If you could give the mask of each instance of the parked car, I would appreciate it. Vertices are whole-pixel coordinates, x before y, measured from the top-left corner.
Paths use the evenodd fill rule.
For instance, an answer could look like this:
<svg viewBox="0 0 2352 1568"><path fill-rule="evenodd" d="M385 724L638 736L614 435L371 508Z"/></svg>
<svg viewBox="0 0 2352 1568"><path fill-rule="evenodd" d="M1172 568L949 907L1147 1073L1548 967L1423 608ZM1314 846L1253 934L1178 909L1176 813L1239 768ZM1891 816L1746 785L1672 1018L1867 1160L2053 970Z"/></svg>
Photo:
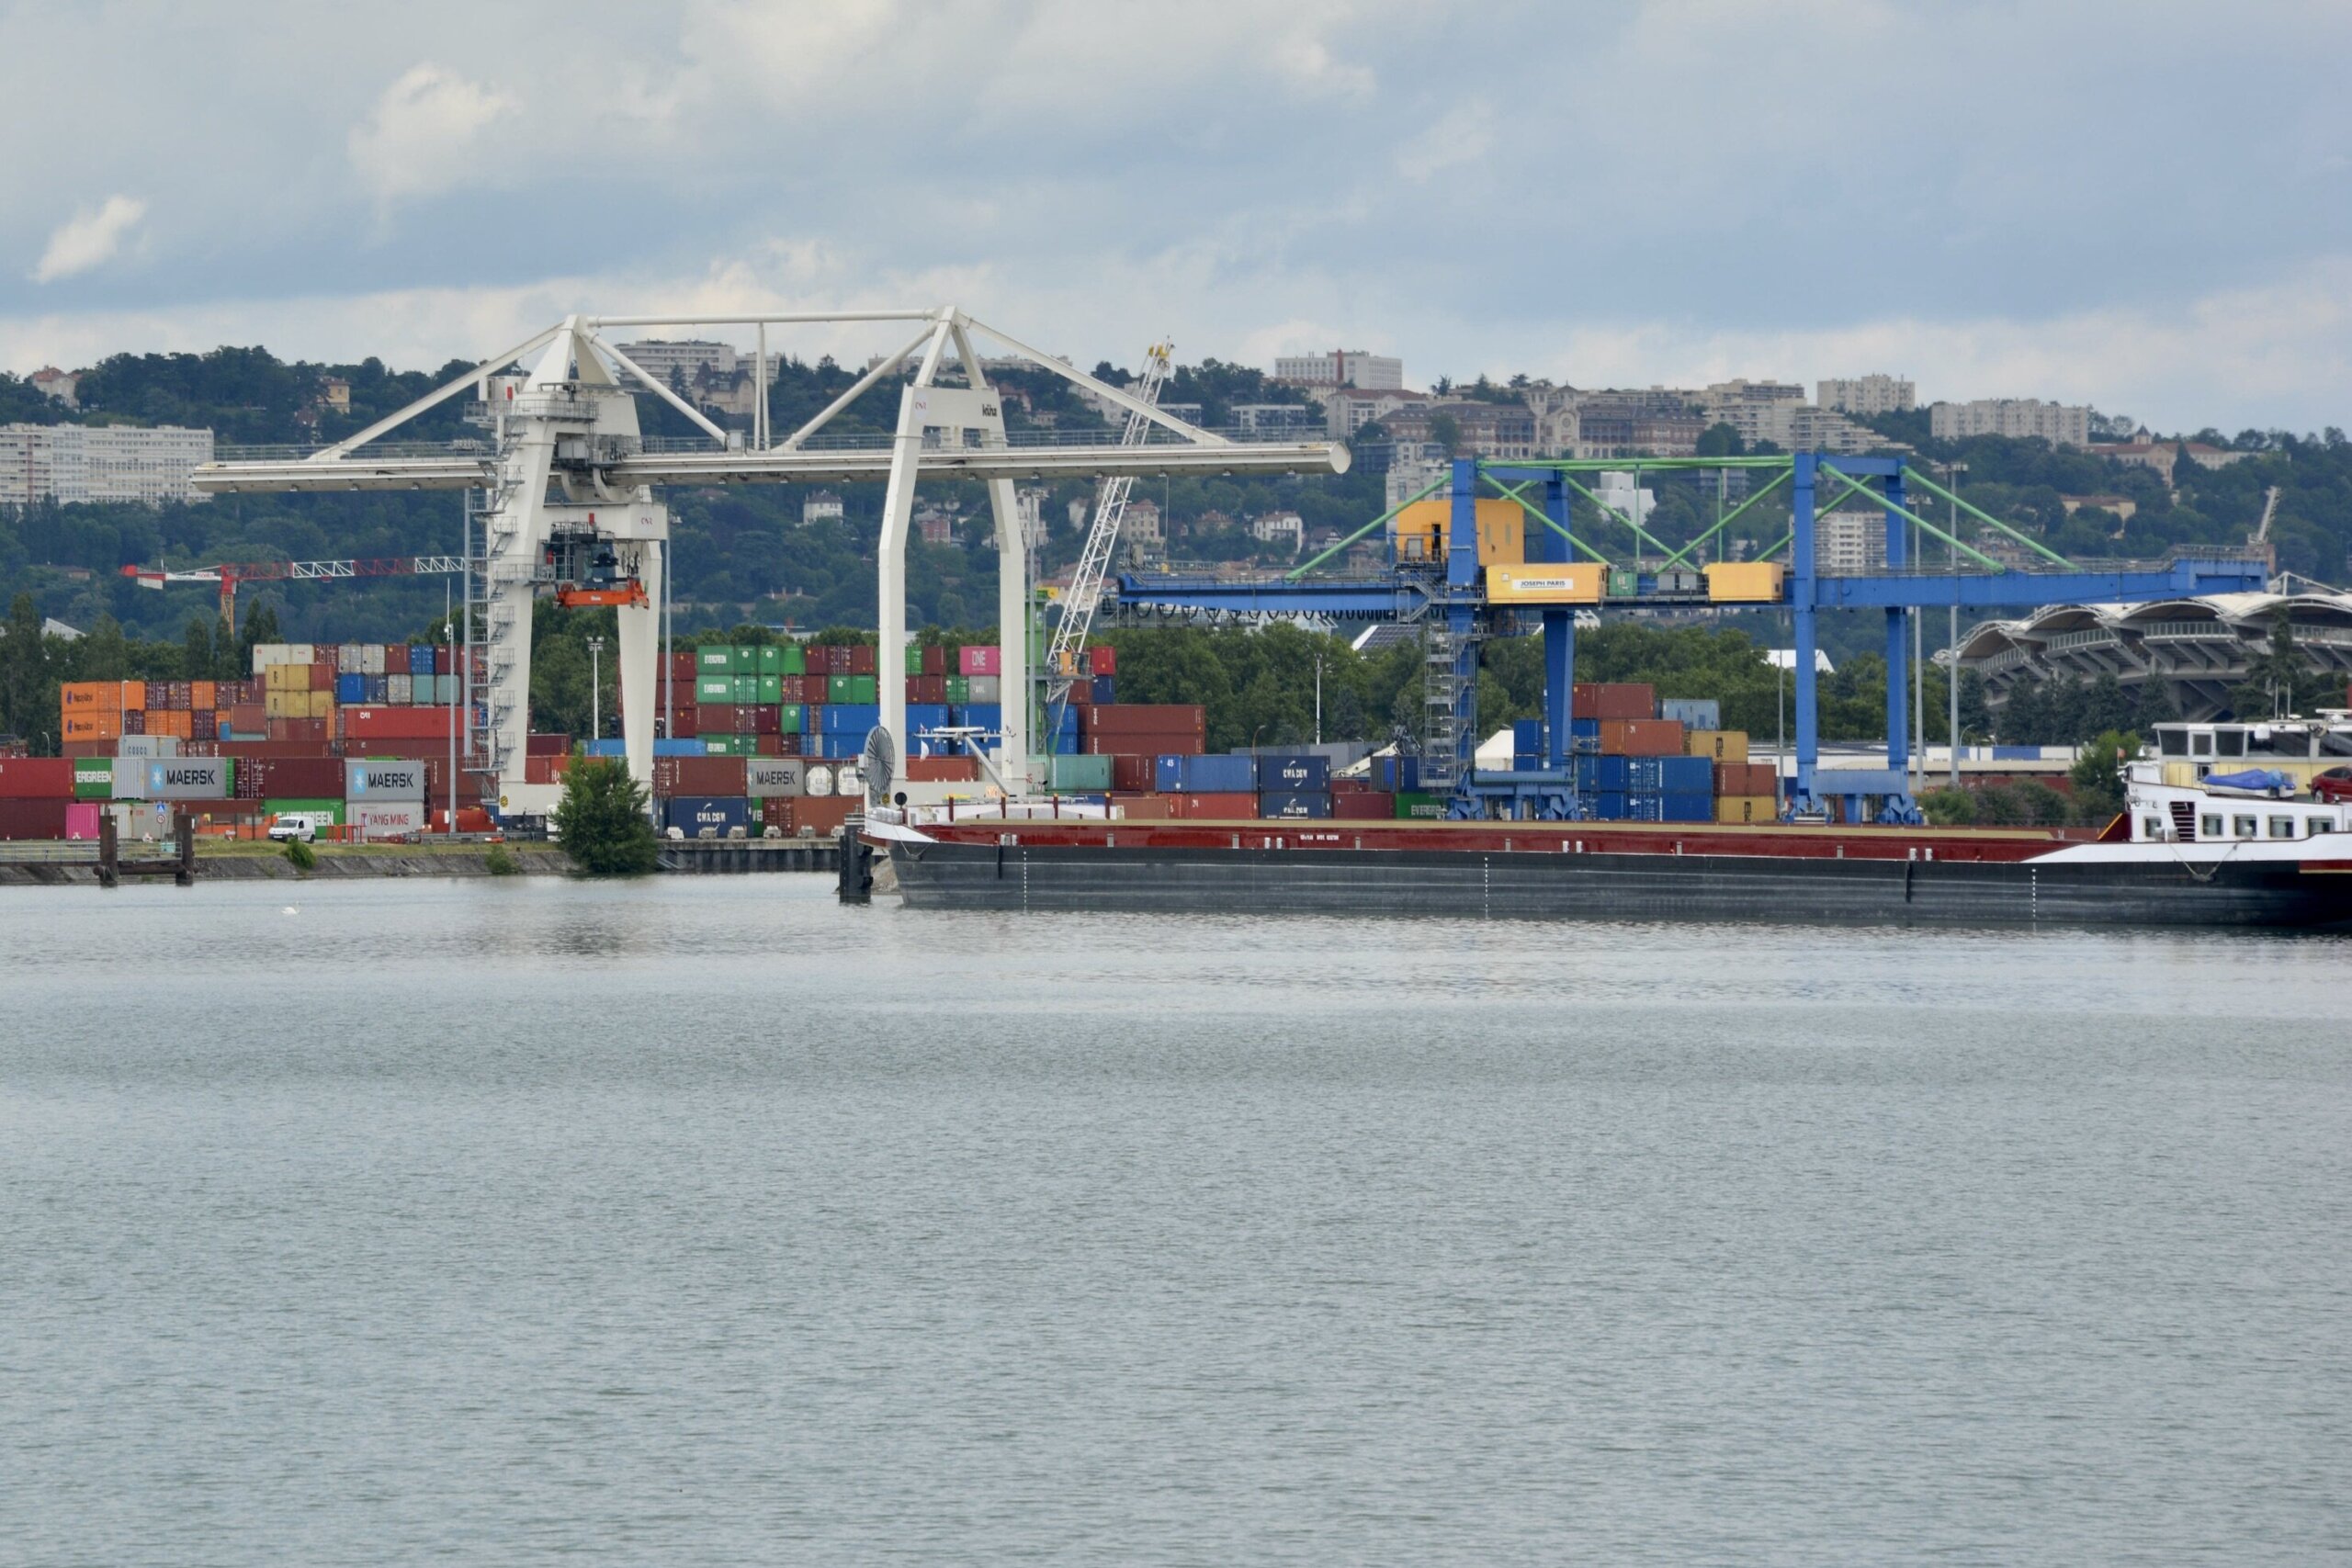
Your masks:
<svg viewBox="0 0 2352 1568"><path fill-rule="evenodd" d="M2311 782L2311 792L2316 799L2333 802L2352 801L2352 766L2337 766L2317 773Z"/></svg>
<svg viewBox="0 0 2352 1568"><path fill-rule="evenodd" d="M267 829L267 837L274 841L315 841L321 829L334 826L332 816L324 812L285 812L273 818Z"/></svg>

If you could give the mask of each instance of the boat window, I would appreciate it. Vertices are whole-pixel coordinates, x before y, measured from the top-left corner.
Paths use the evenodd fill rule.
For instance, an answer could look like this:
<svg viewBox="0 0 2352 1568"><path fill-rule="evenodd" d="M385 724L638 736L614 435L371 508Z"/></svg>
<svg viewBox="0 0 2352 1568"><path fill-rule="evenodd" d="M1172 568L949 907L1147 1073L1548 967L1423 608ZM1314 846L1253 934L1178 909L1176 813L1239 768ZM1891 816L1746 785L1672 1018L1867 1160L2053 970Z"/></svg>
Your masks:
<svg viewBox="0 0 2352 1568"><path fill-rule="evenodd" d="M2189 738L2191 751L2193 756L2209 757L2213 755L2213 736L2208 732L2192 733Z"/></svg>
<svg viewBox="0 0 2352 1568"><path fill-rule="evenodd" d="M2293 816L2272 817L2268 822L2269 837L2275 840L2290 840L2296 837L2296 823Z"/></svg>
<svg viewBox="0 0 2352 1568"><path fill-rule="evenodd" d="M2243 839L2253 839L2258 837L2258 819L2252 816L2239 816L2233 818L2233 837Z"/></svg>
<svg viewBox="0 0 2352 1568"><path fill-rule="evenodd" d="M2244 730L2222 730L2215 732L2219 756L2229 757L2243 757L2245 753L2246 736Z"/></svg>
<svg viewBox="0 0 2352 1568"><path fill-rule="evenodd" d="M2152 817L2143 819L2143 837L2148 840L2161 840L2165 833L2164 824L2160 818Z"/></svg>
<svg viewBox="0 0 2352 1568"><path fill-rule="evenodd" d="M2207 839L2219 839L2224 836L2222 830L2222 818L2218 815L2208 815L2200 818L2199 837Z"/></svg>
<svg viewBox="0 0 2352 1568"><path fill-rule="evenodd" d="M2186 731L2164 729L2158 731L2158 740L2160 754L2166 757L2183 757L2188 755L2188 736Z"/></svg>

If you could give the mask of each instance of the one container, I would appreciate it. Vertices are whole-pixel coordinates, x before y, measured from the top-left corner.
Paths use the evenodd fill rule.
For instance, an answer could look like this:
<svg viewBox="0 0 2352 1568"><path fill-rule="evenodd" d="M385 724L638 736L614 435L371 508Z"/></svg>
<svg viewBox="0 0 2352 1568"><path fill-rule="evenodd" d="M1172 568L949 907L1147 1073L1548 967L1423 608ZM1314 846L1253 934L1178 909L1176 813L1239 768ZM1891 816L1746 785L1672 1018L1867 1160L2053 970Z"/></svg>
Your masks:
<svg viewBox="0 0 2352 1568"><path fill-rule="evenodd" d="M101 757L76 761L74 765L74 795L78 801L104 801L112 798L113 762Z"/></svg>
<svg viewBox="0 0 2352 1568"><path fill-rule="evenodd" d="M1189 792L1168 796L1173 803L1172 815L1179 819L1246 820L1255 818L1259 807L1259 796L1253 792Z"/></svg>
<svg viewBox="0 0 2352 1568"><path fill-rule="evenodd" d="M689 838L698 838L707 832L715 837L727 837L739 829L749 832L752 818L749 800L742 797L680 796L667 802L664 816L665 826L677 829Z"/></svg>
<svg viewBox="0 0 2352 1568"><path fill-rule="evenodd" d="M69 800L76 796L78 770L76 760L62 758L0 758L0 798L38 798Z"/></svg>
<svg viewBox="0 0 2352 1568"><path fill-rule="evenodd" d="M66 808L63 837L70 840L94 840L99 837L101 821L106 807L99 800L92 799L69 804Z"/></svg>
<svg viewBox="0 0 2352 1568"><path fill-rule="evenodd" d="M384 802L347 806L346 817L349 824L356 829L362 840L383 840L413 837L425 830L426 808L421 801Z"/></svg>
<svg viewBox="0 0 2352 1568"><path fill-rule="evenodd" d="M1113 785L1113 758L1106 755L1055 755L1044 761L1049 788L1057 792L1107 792Z"/></svg>
<svg viewBox="0 0 2352 1568"><path fill-rule="evenodd" d="M757 799L796 796L804 794L808 763L797 758L759 757L745 761L744 787L747 796Z"/></svg>
<svg viewBox="0 0 2352 1568"><path fill-rule="evenodd" d="M1318 754L1303 753L1299 754L1261 754L1257 759L1257 786L1261 793L1323 794L1329 788L1329 758Z"/></svg>
<svg viewBox="0 0 2352 1568"><path fill-rule="evenodd" d="M347 801L419 802L425 797L426 768L421 761L353 759L346 761L345 795Z"/></svg>
<svg viewBox="0 0 2352 1568"><path fill-rule="evenodd" d="M1719 699L1687 699L1661 698L1658 705L1658 716L1663 718L1678 720L1693 731L1712 731L1721 728Z"/></svg>
<svg viewBox="0 0 2352 1568"><path fill-rule="evenodd" d="M1331 797L1327 792L1261 792L1259 797L1259 817L1266 818L1329 818L1331 815Z"/></svg>
<svg viewBox="0 0 2352 1568"><path fill-rule="evenodd" d="M1654 758L1657 765L1659 789L1668 795L1689 794L1710 795L1713 793L1713 762L1703 755Z"/></svg>
<svg viewBox="0 0 2352 1568"><path fill-rule="evenodd" d="M1714 817L1713 799L1711 794L1667 791L1661 795L1662 808L1660 819L1667 822L1690 822L1702 823L1713 821Z"/></svg>
<svg viewBox="0 0 2352 1568"><path fill-rule="evenodd" d="M958 650L958 672L966 677L979 676L996 677L1001 674L1001 651L995 645L966 645Z"/></svg>
<svg viewBox="0 0 2352 1568"><path fill-rule="evenodd" d="M1155 783L1160 794L1256 793L1258 789L1258 759L1245 755L1201 755L1165 753L1159 755L1155 766Z"/></svg>

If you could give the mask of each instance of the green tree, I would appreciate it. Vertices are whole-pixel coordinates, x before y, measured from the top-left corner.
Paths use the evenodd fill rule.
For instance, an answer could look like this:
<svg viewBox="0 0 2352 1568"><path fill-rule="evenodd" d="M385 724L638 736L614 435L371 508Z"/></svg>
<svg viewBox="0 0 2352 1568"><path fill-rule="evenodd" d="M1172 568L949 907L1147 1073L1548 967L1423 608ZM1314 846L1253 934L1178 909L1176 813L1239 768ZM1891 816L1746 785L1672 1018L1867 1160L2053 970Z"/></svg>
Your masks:
<svg viewBox="0 0 2352 1568"><path fill-rule="evenodd" d="M1736 429L1728 423L1717 423L1708 427L1699 437L1695 450L1698 457L1740 456L1743 452L1743 444Z"/></svg>
<svg viewBox="0 0 2352 1568"><path fill-rule="evenodd" d="M2079 819L2086 824L2100 825L2122 810L2125 795L2125 766L2139 751L2140 739L2137 735L2109 729L2084 746L2069 775Z"/></svg>
<svg viewBox="0 0 2352 1568"><path fill-rule="evenodd" d="M647 791L631 777L622 761L577 754L569 768L553 822L563 849L582 874L599 877L642 875L656 870L659 843L650 820Z"/></svg>
<svg viewBox="0 0 2352 1568"><path fill-rule="evenodd" d="M1449 457L1457 454L1462 445L1462 433L1458 420L1449 412L1441 412L1431 418L1429 428L1430 441L1437 443Z"/></svg>
<svg viewBox="0 0 2352 1568"><path fill-rule="evenodd" d="M20 592L14 597L5 630L0 632L0 731L37 740L55 726L43 723L42 700L51 684L47 641L43 635L43 619L30 592Z"/></svg>
<svg viewBox="0 0 2352 1568"><path fill-rule="evenodd" d="M118 682L129 677L131 656L121 626L111 614L101 614L75 649L78 670L76 679L97 682Z"/></svg>
<svg viewBox="0 0 2352 1568"><path fill-rule="evenodd" d="M183 644L182 678L190 681L210 678L214 663L214 650L211 630L201 618L191 616L187 625Z"/></svg>

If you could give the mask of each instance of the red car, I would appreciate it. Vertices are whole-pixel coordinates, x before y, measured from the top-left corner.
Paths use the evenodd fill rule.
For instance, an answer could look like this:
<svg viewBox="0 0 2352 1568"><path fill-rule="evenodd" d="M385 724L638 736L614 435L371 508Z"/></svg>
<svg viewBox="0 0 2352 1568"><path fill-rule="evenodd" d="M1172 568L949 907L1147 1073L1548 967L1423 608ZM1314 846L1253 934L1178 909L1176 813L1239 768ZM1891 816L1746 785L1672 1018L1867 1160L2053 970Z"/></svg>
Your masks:
<svg viewBox="0 0 2352 1568"><path fill-rule="evenodd" d="M2312 795L2317 799L2332 802L2352 801L2352 766L2339 766L2324 771L2313 776L2310 787Z"/></svg>

